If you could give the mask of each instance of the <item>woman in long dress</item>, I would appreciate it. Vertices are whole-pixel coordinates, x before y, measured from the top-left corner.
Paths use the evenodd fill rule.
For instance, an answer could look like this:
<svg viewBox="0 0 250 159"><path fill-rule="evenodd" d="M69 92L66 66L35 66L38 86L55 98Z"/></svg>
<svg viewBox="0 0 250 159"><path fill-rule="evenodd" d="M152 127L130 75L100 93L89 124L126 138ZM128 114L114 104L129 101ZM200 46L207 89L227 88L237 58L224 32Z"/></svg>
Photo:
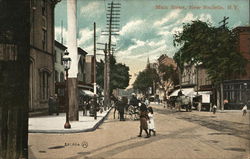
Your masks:
<svg viewBox="0 0 250 159"><path fill-rule="evenodd" d="M142 129L143 130L145 131L147 135L146 138L149 138L150 136L148 132L148 127L147 120L149 120L147 109L146 105L143 103L142 103L140 107L140 131L138 137L141 137L142 133Z"/></svg>

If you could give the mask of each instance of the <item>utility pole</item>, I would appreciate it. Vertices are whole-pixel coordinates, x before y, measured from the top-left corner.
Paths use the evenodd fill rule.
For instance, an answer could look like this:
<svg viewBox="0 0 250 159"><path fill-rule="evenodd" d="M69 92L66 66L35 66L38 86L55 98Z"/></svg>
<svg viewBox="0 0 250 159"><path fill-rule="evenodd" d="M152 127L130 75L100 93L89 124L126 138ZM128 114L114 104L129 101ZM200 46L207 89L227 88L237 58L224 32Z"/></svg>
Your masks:
<svg viewBox="0 0 250 159"><path fill-rule="evenodd" d="M224 23L219 27L225 29L226 25L228 24L227 19L228 21L229 17L226 17L224 16L223 20L219 22L219 24Z"/></svg>
<svg viewBox="0 0 250 159"><path fill-rule="evenodd" d="M93 79L94 89L94 94L98 93L97 92L96 87L96 24L94 21L94 75Z"/></svg>
<svg viewBox="0 0 250 159"><path fill-rule="evenodd" d="M219 95L220 99L221 100L216 99L218 100L216 101L220 101L216 104L219 105L221 110L223 111L224 109L224 101L223 97L224 99L223 94L224 90L223 89L223 81L221 81L220 86L220 90L217 92L220 92L220 97ZM227 23L228 25L227 19L228 21L229 17L226 17L224 16L223 20L218 23L221 24L221 23L223 24L219 27L222 28L224 31L226 28Z"/></svg>
<svg viewBox="0 0 250 159"><path fill-rule="evenodd" d="M104 105L110 107L110 61L111 49L112 35L120 35L116 33L119 32L119 24L118 24L120 17L119 18L120 12L120 3L116 3L110 2L112 3L108 3L107 24L106 30L107 29L109 30L105 31L102 31L104 34L101 35L105 35L109 36L108 45L107 55L106 65L107 77L105 78L106 80L106 95L104 98ZM105 79L104 82L105 84Z"/></svg>
<svg viewBox="0 0 250 159"><path fill-rule="evenodd" d="M108 95L107 86L107 43L105 44L104 55L105 55L104 62L105 60L104 65L104 108L106 112L107 104L107 99Z"/></svg>
<svg viewBox="0 0 250 159"><path fill-rule="evenodd" d="M107 43L97 43L97 44L106 46L105 47L104 49L98 48L96 49L98 50L102 50L104 53L104 79L103 78L104 82L104 89L103 87L104 91L104 103L107 103L107 98L109 95L107 89L107 66L108 62L107 61L108 54L107 45L108 47ZM108 105L104 104L104 108L106 111L106 106ZM111 46L115 46L117 45L111 44ZM99 55L103 55L103 54L96 54Z"/></svg>

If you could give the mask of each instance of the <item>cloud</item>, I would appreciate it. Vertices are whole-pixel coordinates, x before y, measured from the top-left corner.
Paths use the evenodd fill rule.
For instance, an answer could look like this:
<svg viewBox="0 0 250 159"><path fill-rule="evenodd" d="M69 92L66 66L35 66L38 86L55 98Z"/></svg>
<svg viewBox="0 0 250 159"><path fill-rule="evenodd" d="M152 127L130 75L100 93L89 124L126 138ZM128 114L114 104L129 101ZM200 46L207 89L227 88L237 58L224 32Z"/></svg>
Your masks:
<svg viewBox="0 0 250 159"><path fill-rule="evenodd" d="M160 36L157 34L158 30L157 27L153 26L150 21L141 19L136 19L138 20L134 20L130 21L121 29L119 39L117 39L118 46L119 46L118 50L127 50L130 46L137 45L136 41L132 39L136 39L144 42L148 40L153 40Z"/></svg>
<svg viewBox="0 0 250 159"><path fill-rule="evenodd" d="M55 40L56 40L61 43L61 39L63 36L63 43L64 45L67 41L67 32L66 28L62 28L61 30L61 27L55 27Z"/></svg>
<svg viewBox="0 0 250 159"><path fill-rule="evenodd" d="M144 20L138 19L140 20L136 20L128 22L121 30L120 33L121 36L131 33L138 31L142 27L145 22Z"/></svg>
<svg viewBox="0 0 250 159"><path fill-rule="evenodd" d="M79 32L78 45L78 46L83 45L88 41L92 39L93 37L93 30L87 29L89 28L83 28L85 29L81 29Z"/></svg>
<svg viewBox="0 0 250 159"><path fill-rule="evenodd" d="M154 26L160 26L170 21L171 20L172 20L178 17L181 11L180 9L175 9L177 10L174 10L171 12L167 14L166 15L165 17L160 20L156 21L154 24Z"/></svg>
<svg viewBox="0 0 250 159"><path fill-rule="evenodd" d="M80 10L80 15L82 15L88 17L93 17L100 16L103 11L102 7L101 9L101 4L98 2L91 2L86 5L87 6L82 6Z"/></svg>

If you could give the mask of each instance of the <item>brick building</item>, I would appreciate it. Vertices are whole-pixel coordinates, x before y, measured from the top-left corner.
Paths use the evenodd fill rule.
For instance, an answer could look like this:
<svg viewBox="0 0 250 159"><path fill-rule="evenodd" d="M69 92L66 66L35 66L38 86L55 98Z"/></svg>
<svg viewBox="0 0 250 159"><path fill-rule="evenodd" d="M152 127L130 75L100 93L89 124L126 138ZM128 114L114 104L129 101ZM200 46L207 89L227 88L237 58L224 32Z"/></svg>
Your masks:
<svg viewBox="0 0 250 159"><path fill-rule="evenodd" d="M242 75L238 75L235 79L230 79L226 81L224 81L223 88L224 92L223 95L227 102L224 107L226 109L241 109L243 104L248 104L246 105L250 106L250 26L245 26L247 27L236 27L234 30L238 38L238 44L237 42L238 50L243 56L246 60L247 61L245 69L246 73L247 74Z"/></svg>

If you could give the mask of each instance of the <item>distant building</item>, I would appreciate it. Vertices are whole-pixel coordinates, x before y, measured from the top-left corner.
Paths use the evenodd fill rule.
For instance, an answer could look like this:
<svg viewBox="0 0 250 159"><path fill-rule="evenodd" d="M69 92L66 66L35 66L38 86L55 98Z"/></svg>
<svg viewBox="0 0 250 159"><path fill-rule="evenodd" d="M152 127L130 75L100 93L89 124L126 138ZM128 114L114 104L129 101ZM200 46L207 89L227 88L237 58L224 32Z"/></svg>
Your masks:
<svg viewBox="0 0 250 159"><path fill-rule="evenodd" d="M62 61L65 51L67 48L67 47L55 40L54 56L54 60L55 74L55 83L60 82L64 82L65 78L64 72L64 67Z"/></svg>
<svg viewBox="0 0 250 159"><path fill-rule="evenodd" d="M161 65L167 66L171 66L172 65L175 71L176 70L177 72L177 65L173 59L169 57L165 54L161 55L157 60L157 67L158 73L160 77L161 82L163 85L159 86L161 87L157 89L156 92L159 96L160 99L163 100L170 91L170 90L174 88L174 86L173 81L163 81L163 73L159 72L158 66L159 67Z"/></svg>
<svg viewBox="0 0 250 159"><path fill-rule="evenodd" d="M86 56L85 71L86 74L85 79L85 85L90 87L89 88L92 92L94 87L94 85L93 87L94 79L94 56L92 55L88 55Z"/></svg>

